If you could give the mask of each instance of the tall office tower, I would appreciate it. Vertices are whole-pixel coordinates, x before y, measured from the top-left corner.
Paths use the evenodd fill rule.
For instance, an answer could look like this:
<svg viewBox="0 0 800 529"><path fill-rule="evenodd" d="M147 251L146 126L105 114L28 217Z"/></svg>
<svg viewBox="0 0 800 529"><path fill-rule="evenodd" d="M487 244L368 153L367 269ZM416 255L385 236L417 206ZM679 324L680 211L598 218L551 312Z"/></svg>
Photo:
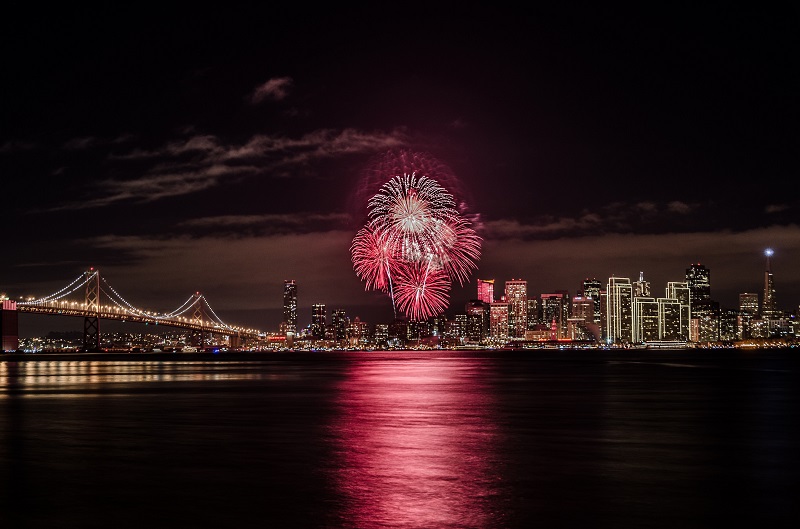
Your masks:
<svg viewBox="0 0 800 529"><path fill-rule="evenodd" d="M602 304L601 303L600 294L602 286L599 280L594 278L590 279L588 278L583 281L582 289L584 297L590 297L594 302L594 322L599 324Z"/></svg>
<svg viewBox="0 0 800 529"><path fill-rule="evenodd" d="M629 278L610 277L607 286L607 309L606 338L609 343L629 343L633 340L632 317L632 286Z"/></svg>
<svg viewBox="0 0 800 529"><path fill-rule="evenodd" d="M503 341L508 339L509 335L509 304L504 302L495 302L490 305L490 330L489 334L491 339L498 341Z"/></svg>
<svg viewBox="0 0 800 529"><path fill-rule="evenodd" d="M464 313L457 313L455 317L453 328L454 337L459 339L467 337L467 315Z"/></svg>
<svg viewBox="0 0 800 529"><path fill-rule="evenodd" d="M762 299L762 308L761 315L763 319L769 319L778 317L778 313L775 298L775 291L773 277L770 267L770 258L774 253L772 249L765 250L766 264L766 268L764 276L764 289Z"/></svg>
<svg viewBox="0 0 800 529"><path fill-rule="evenodd" d="M539 300L535 298L529 298L527 302L527 330L533 330L536 325L540 323L540 305Z"/></svg>
<svg viewBox="0 0 800 529"><path fill-rule="evenodd" d="M488 280L481 279L477 279L477 286L478 300L479 300L485 303L490 304L494 302L494 279Z"/></svg>
<svg viewBox="0 0 800 529"><path fill-rule="evenodd" d="M557 331L555 338L565 338L567 335L567 327L568 315L565 316L566 300L563 293L545 293L540 295L541 313L541 322L549 328L553 328Z"/></svg>
<svg viewBox="0 0 800 529"><path fill-rule="evenodd" d="M471 300L466 303L465 309L467 320L466 336L469 341L475 343L480 343L488 336L489 324L489 305L479 300Z"/></svg>
<svg viewBox="0 0 800 529"><path fill-rule="evenodd" d="M757 315L759 310L759 298L757 293L739 293L739 304L738 308L741 313L745 313L751 316Z"/></svg>
<svg viewBox="0 0 800 529"><path fill-rule="evenodd" d="M297 332L297 286L295 280L284 280L283 305L283 319L284 327L287 333L296 334Z"/></svg>
<svg viewBox="0 0 800 529"><path fill-rule="evenodd" d="M751 330L752 326L752 320L756 318L759 313L759 297L757 293L739 293L739 299L738 312L736 330L736 339L752 338L752 334Z"/></svg>
<svg viewBox="0 0 800 529"><path fill-rule="evenodd" d="M336 309L332 311L331 324L333 331L333 339L339 341L345 340L347 338L348 320L344 309Z"/></svg>
<svg viewBox="0 0 800 529"><path fill-rule="evenodd" d="M639 297L633 296L633 316L632 320L633 336L633 342L638 343L642 343L656 341L660 340L659 303L656 299L648 297Z"/></svg>
<svg viewBox="0 0 800 529"><path fill-rule="evenodd" d="M351 345L357 345L361 346L366 345L370 342L371 338L370 333L370 327L368 323L363 321L357 316L350 324L348 331Z"/></svg>
<svg viewBox="0 0 800 529"><path fill-rule="evenodd" d="M650 297L650 283L644 280L643 276L643 272L640 271L639 280L633 283L633 297Z"/></svg>
<svg viewBox="0 0 800 529"><path fill-rule="evenodd" d="M594 301L591 297L577 296L572 298L571 317L581 319L592 324L594 321Z"/></svg>
<svg viewBox="0 0 800 529"><path fill-rule="evenodd" d="M383 345L388 341L389 333L389 324L376 324L375 329L375 334L374 338L376 344Z"/></svg>
<svg viewBox="0 0 800 529"><path fill-rule="evenodd" d="M675 326L667 328L667 323L662 323L663 333L668 333L670 337L661 337L665 340L679 340L688 342L690 337L691 311L691 292L687 282L668 282L666 289L666 298L670 300L677 300L678 307L670 306L670 315L677 307L678 313L675 317ZM672 338L676 331L678 338Z"/></svg>
<svg viewBox="0 0 800 529"><path fill-rule="evenodd" d="M699 303L705 302L711 300L710 279L710 270L700 263L692 264L686 270L686 279L690 292L691 305L694 306Z"/></svg>
<svg viewBox="0 0 800 529"><path fill-rule="evenodd" d="M326 304L317 303L312 305L311 324L311 334L314 339L321 339L325 338L326 318Z"/></svg>
<svg viewBox="0 0 800 529"><path fill-rule="evenodd" d="M509 336L512 338L524 338L527 327L527 281L523 280L511 280L505 282L505 301L510 305L509 314Z"/></svg>

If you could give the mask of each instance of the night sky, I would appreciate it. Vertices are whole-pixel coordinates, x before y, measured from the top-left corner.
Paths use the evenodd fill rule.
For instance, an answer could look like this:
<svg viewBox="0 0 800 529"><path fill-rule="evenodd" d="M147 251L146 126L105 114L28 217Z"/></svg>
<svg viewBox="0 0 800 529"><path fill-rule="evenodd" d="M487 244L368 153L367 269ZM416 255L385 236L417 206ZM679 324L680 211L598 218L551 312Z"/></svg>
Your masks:
<svg viewBox="0 0 800 529"><path fill-rule="evenodd" d="M78 6L4 8L0 31L3 53L0 143L3 209L0 290L12 297L50 295L93 265L133 305L163 313L200 290L225 322L277 331L284 278L298 281L299 325L309 323L312 303L323 303L373 323L392 318L389 296L366 289L353 270L348 248L362 220L365 177L385 156L408 152L447 168L453 193L466 204L484 246L472 281L451 291L451 315L476 295L475 278L495 279L497 292L508 279L527 279L529 296L564 289L575 295L585 278L644 277L661 296L668 281L684 281L687 266L700 262L711 270L711 296L725 307L736 307L738 292L761 292L766 248L771 246L778 307L793 311L800 303L800 201L797 182L800 165L800 12L791 4L709 5L676 2L654 7L521 8L492 4L270 4L246 8ZM56 325L51 317L27 316L21 320L20 336Z"/></svg>

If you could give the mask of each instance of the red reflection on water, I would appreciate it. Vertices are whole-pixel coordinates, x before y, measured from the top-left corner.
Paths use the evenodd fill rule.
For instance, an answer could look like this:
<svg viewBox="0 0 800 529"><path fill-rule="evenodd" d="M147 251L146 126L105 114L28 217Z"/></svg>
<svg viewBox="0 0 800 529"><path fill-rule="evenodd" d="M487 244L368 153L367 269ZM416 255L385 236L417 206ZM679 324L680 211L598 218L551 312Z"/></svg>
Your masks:
<svg viewBox="0 0 800 529"><path fill-rule="evenodd" d="M341 457L333 471L337 491L344 499L341 517L348 526L364 528L385 526L425 528L460 527L487 527L498 522L496 500L500 474L495 464L498 429L491 419L491 400L482 383L483 375L479 361L467 359L415 359L368 361L355 364L342 384L339 402L341 414L331 429Z"/></svg>

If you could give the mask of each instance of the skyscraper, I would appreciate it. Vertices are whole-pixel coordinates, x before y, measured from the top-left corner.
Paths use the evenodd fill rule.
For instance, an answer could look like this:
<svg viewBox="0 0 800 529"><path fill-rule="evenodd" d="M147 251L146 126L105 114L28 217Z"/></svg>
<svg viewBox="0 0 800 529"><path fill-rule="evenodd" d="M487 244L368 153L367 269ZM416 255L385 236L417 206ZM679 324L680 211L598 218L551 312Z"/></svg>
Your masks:
<svg viewBox="0 0 800 529"><path fill-rule="evenodd" d="M493 340L500 341L504 341L508 339L509 317L509 304L504 302L495 302L490 305L490 336Z"/></svg>
<svg viewBox="0 0 800 529"><path fill-rule="evenodd" d="M487 337L489 329L489 305L479 300L469 300L465 307L465 311L467 319L466 324L466 336L469 341L475 343L481 342Z"/></svg>
<svg viewBox="0 0 800 529"><path fill-rule="evenodd" d="M640 271L639 280L633 283L633 297L650 297L650 283L644 280L643 276L643 272Z"/></svg>
<svg viewBox="0 0 800 529"><path fill-rule="evenodd" d="M284 280L283 305L283 321L286 333L297 334L297 286L294 280Z"/></svg>
<svg viewBox="0 0 800 529"><path fill-rule="evenodd" d="M314 339L322 339L325 337L326 317L326 305L321 303L312 304L311 325L311 334Z"/></svg>
<svg viewBox="0 0 800 529"><path fill-rule="evenodd" d="M477 279L477 288L478 300L479 300L485 303L490 304L494 302L494 279L488 280L481 279Z"/></svg>
<svg viewBox="0 0 800 529"><path fill-rule="evenodd" d="M633 340L632 317L632 286L629 278L610 277L607 286L607 305L606 338L609 343L629 343Z"/></svg>
<svg viewBox="0 0 800 529"><path fill-rule="evenodd" d="M347 337L348 320L346 316L346 311L343 309L336 309L332 311L331 321L331 325L333 329L333 339L340 341L345 340Z"/></svg>
<svg viewBox="0 0 800 529"><path fill-rule="evenodd" d="M710 270L700 263L692 264L686 270L686 282L690 291L690 298L692 306L699 303L710 301L711 297L710 282Z"/></svg>
<svg viewBox="0 0 800 529"><path fill-rule="evenodd" d="M590 297L594 302L594 323L600 323L601 305L601 298L600 294L602 285L601 285L600 281L594 278L590 279L588 278L583 281L582 289L583 293L583 297Z"/></svg>
<svg viewBox="0 0 800 529"><path fill-rule="evenodd" d="M509 336L512 338L524 338L527 327L527 281L523 280L511 280L505 282L505 300L509 305Z"/></svg>
<svg viewBox="0 0 800 529"><path fill-rule="evenodd" d="M778 317L778 313L776 305L773 275L770 268L770 258L774 253L772 249L765 250L766 264L766 269L764 275L764 287L762 299L762 304L761 317L764 319L769 319Z"/></svg>

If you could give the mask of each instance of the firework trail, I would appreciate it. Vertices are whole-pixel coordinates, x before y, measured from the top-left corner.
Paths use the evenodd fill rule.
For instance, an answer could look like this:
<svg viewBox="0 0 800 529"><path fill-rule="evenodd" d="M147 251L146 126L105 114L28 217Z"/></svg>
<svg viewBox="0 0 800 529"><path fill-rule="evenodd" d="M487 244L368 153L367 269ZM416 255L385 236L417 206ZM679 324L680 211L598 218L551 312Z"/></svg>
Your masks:
<svg viewBox="0 0 800 529"><path fill-rule="evenodd" d="M356 234L350 249L355 272L367 284L364 288L390 292L394 308L400 308L411 320L423 320L443 312L447 307L451 283L456 280L461 284L467 281L480 256L481 239L470 226L470 222L459 213L453 196L433 178L413 172L392 176L368 201L368 223Z"/></svg>

